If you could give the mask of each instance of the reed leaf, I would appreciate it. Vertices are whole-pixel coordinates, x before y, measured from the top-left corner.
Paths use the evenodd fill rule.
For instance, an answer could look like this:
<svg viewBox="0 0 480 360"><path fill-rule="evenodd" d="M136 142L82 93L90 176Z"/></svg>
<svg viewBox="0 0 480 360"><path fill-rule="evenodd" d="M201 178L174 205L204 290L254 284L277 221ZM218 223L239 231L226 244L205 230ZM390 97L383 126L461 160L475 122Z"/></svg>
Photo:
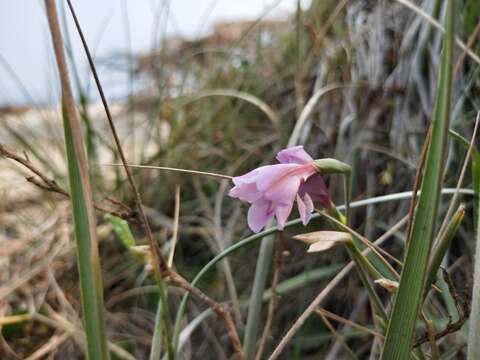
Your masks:
<svg viewBox="0 0 480 360"><path fill-rule="evenodd" d="M474 207L474 218L476 233L476 238L475 261L473 279L473 291L472 296L468 343L467 359L470 360L478 359L480 356L480 277L480 230L479 226L480 222L480 208L479 204L480 188L480 156L476 148L472 155L472 186L475 194Z"/></svg>
<svg viewBox="0 0 480 360"><path fill-rule="evenodd" d="M433 241L435 222L439 203L446 152L449 128L452 79L452 68L454 33L454 0L448 0L446 11L446 23L440 70L432 122L432 138L428 153L421 189L412 229L411 237L408 243L405 260L398 291L392 312L381 358L385 360L405 360L410 358L418 313L422 304L424 287L427 275L427 269Z"/></svg>
<svg viewBox="0 0 480 360"><path fill-rule="evenodd" d="M87 163L80 124L76 110L64 54L62 40L56 7L54 0L45 0L47 15L51 33L61 82L63 113L63 123L68 166L71 201L73 210L74 228L76 243L77 259L79 271L82 308L86 337L87 358L97 360L109 359L109 353L107 345L104 318L103 290L97 240L92 196Z"/></svg>

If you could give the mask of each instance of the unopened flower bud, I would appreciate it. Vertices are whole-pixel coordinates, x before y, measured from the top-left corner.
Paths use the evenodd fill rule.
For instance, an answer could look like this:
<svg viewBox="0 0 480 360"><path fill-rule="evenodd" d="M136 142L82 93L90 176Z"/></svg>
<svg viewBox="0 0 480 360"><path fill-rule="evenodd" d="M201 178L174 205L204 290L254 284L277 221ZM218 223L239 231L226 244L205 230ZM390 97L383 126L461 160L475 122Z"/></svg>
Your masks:
<svg viewBox="0 0 480 360"><path fill-rule="evenodd" d="M317 170L322 174L351 174L351 166L341 161L331 158L324 158L320 159L314 160L314 165Z"/></svg>

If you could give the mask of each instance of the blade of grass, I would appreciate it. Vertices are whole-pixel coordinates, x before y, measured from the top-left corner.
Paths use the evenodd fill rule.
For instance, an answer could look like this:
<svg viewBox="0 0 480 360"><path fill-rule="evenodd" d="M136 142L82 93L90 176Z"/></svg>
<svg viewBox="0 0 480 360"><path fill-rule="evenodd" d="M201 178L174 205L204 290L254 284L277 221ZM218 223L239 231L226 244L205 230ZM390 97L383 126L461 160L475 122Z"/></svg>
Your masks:
<svg viewBox="0 0 480 360"><path fill-rule="evenodd" d="M472 296L470 320L468 340L467 360L473 360L480 357L480 204L479 200L480 192L480 156L477 151L474 151L472 158L472 186L475 194L474 209L474 219L476 235L476 244L474 260L475 260L473 279L473 289Z"/></svg>
<svg viewBox="0 0 480 360"><path fill-rule="evenodd" d="M431 144L429 148L421 187L422 191L418 201L418 206L413 223L411 238L408 243L407 251L399 286L387 332L381 359L387 360L405 360L410 358L418 312L421 307L428 263L432 245L435 222L440 196L447 145L450 116L454 30L454 0L448 0L446 11L446 29L441 59L441 64L434 110L432 121L432 133Z"/></svg>
<svg viewBox="0 0 480 360"><path fill-rule="evenodd" d="M438 242L432 250L432 254L430 264L429 264L427 280L425 288L427 292L430 286L434 282L436 275L447 252L453 240L464 217L465 213L465 205L461 204L458 208L456 212L452 217L447 227L446 227L444 235L439 238Z"/></svg>
<svg viewBox="0 0 480 360"><path fill-rule="evenodd" d="M213 89L211 90L204 90L194 95L182 104L184 106L190 103L207 97L218 96L231 97L239 99L249 103L255 106L261 110L269 119L274 127L278 129L280 125L280 121L277 115L271 107L263 101L256 97L248 93L247 93L232 89Z"/></svg>
<svg viewBox="0 0 480 360"><path fill-rule="evenodd" d="M87 358L92 359L109 359L109 353L107 345L104 318L103 291L96 233L92 195L90 186L87 161L84 150L82 135L71 88L64 54L62 40L56 7L54 0L45 0L47 15L61 81L64 126L69 178L71 191L71 199L73 211L75 234L77 245L77 257L80 279L82 305L87 344Z"/></svg>
<svg viewBox="0 0 480 360"><path fill-rule="evenodd" d="M149 360L160 360L162 351L162 342L163 338L162 333L163 333L162 320L162 312L161 301L158 302L157 310L155 318L154 331L152 338L152 343L151 347Z"/></svg>

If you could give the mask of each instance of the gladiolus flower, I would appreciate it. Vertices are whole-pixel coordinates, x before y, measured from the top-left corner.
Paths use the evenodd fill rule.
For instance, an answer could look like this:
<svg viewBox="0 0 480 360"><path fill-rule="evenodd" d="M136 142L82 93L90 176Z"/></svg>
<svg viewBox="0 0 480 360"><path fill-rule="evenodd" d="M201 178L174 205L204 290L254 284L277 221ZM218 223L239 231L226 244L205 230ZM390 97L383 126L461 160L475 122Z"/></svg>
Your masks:
<svg viewBox="0 0 480 360"><path fill-rule="evenodd" d="M259 167L243 175L232 179L235 186L230 191L228 195L251 204L248 213L248 226L256 233L263 229L270 220L275 216L277 220L277 225L280 230L284 228L286 221L292 210L295 200L304 226L308 223L314 208L313 201L319 201L323 207L328 208L333 207L327 187L312 158L300 145L282 150L277 155L278 164Z"/></svg>

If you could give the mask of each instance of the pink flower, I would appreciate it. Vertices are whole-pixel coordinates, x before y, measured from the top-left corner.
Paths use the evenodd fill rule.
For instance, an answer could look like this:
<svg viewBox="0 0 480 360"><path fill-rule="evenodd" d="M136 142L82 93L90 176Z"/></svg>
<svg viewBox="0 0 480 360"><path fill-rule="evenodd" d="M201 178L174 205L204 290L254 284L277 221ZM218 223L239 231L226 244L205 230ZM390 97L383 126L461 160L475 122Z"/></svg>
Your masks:
<svg viewBox="0 0 480 360"><path fill-rule="evenodd" d="M248 226L256 233L263 229L270 220L275 216L277 220L277 225L280 230L284 228L286 221L292 210L295 200L304 226L308 223L314 208L313 201L319 201L324 207L328 208L332 206L329 193L322 177L314 165L314 160L304 150L302 145L281 150L277 155L277 159L281 164L263 166L253 170L244 175L233 178L234 187L230 190L229 195L251 204L248 214Z"/></svg>

